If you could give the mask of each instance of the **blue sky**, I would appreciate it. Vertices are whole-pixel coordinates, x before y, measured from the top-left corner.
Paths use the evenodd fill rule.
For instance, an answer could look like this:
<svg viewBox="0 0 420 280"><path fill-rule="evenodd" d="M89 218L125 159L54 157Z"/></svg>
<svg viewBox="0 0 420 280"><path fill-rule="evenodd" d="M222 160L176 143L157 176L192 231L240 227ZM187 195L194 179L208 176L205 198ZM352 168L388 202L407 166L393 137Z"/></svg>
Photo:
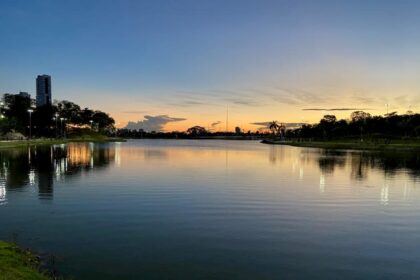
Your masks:
<svg viewBox="0 0 420 280"><path fill-rule="evenodd" d="M53 76L53 98L73 100L79 104L109 111L120 122L143 120L143 115L168 115L186 119L185 126L195 123L222 121L226 105L231 106L232 120L245 127L253 122L275 119L287 121L314 121L323 115L322 111L301 111L309 106L320 108L369 107L373 114L383 113L384 104L389 103L392 109L402 112L409 107L417 109L420 104L420 51L420 1L230 1L40 1L15 1L1 0L0 5L0 92L28 91L34 95L36 75L45 73ZM350 114L342 111L336 114Z"/></svg>

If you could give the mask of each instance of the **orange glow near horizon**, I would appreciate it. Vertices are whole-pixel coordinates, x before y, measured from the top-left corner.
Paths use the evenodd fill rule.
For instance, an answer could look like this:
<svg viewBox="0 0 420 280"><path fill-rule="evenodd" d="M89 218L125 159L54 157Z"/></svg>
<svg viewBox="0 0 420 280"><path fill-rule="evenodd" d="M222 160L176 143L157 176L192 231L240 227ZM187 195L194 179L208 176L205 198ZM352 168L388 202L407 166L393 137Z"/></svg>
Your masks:
<svg viewBox="0 0 420 280"><path fill-rule="evenodd" d="M306 123L311 124L318 123L324 115L335 115L339 119L350 119L350 114L354 111L301 111L295 110L297 111L288 113L283 111L280 115L278 112L269 113L268 112L262 116L258 114L244 114L243 118L239 114L233 113L229 116L228 131L234 131L237 126L241 128L245 132L249 130L256 131L263 126L261 125L254 125L253 122L260 122L277 121L281 123ZM171 116L187 118L186 120L177 122L172 122L165 124L162 131L185 131L190 127L197 125L204 127L213 131L226 131L226 123L225 116L215 117L205 117L198 115L179 113L181 114L171 114ZM135 122L143 120L143 116L126 116L114 114L110 114L115 118L117 128L124 128L130 121ZM365 110L372 115L385 115L387 111ZM217 122L221 122L216 125L211 124ZM158 114L149 114L153 116ZM401 114L406 113L401 111Z"/></svg>
<svg viewBox="0 0 420 280"><path fill-rule="evenodd" d="M236 126L240 127L243 131L255 131L262 127L251 123L269 122L274 120L283 123L318 123L323 116L329 114L335 115L339 119L349 119L351 112L358 110L366 111L372 115L383 115L387 113L396 111L400 114L404 114L409 110L419 113L420 103L420 96L415 85L405 88L400 88L388 85L366 91L347 86L341 81L331 81L331 87L319 87L302 90L293 90L271 87L262 87L254 92L237 90L225 91L217 95L213 95L212 91L192 91L184 94L174 89L160 90L143 97L143 91L138 92L138 98L134 98L129 102L110 92L104 92L104 98L99 103L96 97L97 92L83 92L83 96L76 96L70 99L78 104L107 112L113 117L118 128L123 128L130 122L144 121L145 116L158 116L165 115L171 118L184 118L184 121L170 122L162 126L164 131L184 131L193 126L199 125L214 131L226 131L226 107L229 106L229 120L228 131L234 131ZM305 109L320 109L318 110L303 110Z"/></svg>

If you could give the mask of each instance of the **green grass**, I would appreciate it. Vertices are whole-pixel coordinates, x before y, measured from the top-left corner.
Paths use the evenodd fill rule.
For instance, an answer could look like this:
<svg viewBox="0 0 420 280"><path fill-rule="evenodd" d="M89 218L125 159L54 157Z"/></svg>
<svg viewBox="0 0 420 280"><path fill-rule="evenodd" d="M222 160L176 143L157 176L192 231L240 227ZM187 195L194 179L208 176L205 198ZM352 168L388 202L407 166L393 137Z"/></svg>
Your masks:
<svg viewBox="0 0 420 280"><path fill-rule="evenodd" d="M315 148L336 149L347 149L362 150L397 151L420 151L420 141L405 141L402 140L398 141L394 141L388 144L384 143L367 142L353 141L327 141L307 142L287 141L274 143L274 144L295 146L300 147L311 147Z"/></svg>
<svg viewBox="0 0 420 280"><path fill-rule="evenodd" d="M38 270L39 264L38 260L30 251L21 249L17 246L15 244L2 241L0 241L0 280L18 280L22 279L27 280L50 280L52 279Z"/></svg>

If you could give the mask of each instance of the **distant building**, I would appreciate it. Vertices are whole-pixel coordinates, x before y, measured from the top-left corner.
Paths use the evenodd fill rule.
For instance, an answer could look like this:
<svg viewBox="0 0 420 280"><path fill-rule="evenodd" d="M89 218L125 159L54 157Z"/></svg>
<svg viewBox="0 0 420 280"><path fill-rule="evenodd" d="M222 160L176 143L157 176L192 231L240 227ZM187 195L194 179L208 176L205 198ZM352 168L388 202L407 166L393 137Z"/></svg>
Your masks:
<svg viewBox="0 0 420 280"><path fill-rule="evenodd" d="M38 75L36 81L36 103L37 107L47 105L51 105L52 101L51 90L51 77L48 75Z"/></svg>
<svg viewBox="0 0 420 280"><path fill-rule="evenodd" d="M30 98L30 94L28 92L24 92L20 91L19 94L19 96L23 97Z"/></svg>

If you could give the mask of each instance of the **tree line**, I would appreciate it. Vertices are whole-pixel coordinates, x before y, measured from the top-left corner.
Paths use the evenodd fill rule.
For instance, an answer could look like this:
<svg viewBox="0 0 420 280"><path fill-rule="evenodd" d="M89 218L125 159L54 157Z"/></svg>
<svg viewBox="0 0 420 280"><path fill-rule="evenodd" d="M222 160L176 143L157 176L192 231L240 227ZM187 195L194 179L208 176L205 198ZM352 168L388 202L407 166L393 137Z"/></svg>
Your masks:
<svg viewBox="0 0 420 280"><path fill-rule="evenodd" d="M385 141L392 139L416 139L420 138L420 114L416 114L410 111L405 114L399 115L395 112L390 113L383 116L375 116L363 111L356 111L351 114L349 119L340 119L339 121L335 115L325 115L317 124L305 124L297 128L289 129L287 125L276 121L273 121L268 124L265 131L248 132L244 132L238 127L232 132L214 132L207 130L201 126L194 126L189 128L184 132L162 132L156 131L148 132L141 129L137 130L120 129L116 132L120 137L133 138L204 138L208 137L239 136L246 138L277 138L289 140L297 139L308 140L317 140L352 139L362 140L365 139L385 139Z"/></svg>
<svg viewBox="0 0 420 280"><path fill-rule="evenodd" d="M4 135L10 132L16 132L28 136L30 131L33 137L63 137L69 132L81 129L89 129L101 133L107 134L114 130L114 119L104 112L87 108L82 108L78 105L67 100L57 101L50 105L35 107L35 101L27 96L16 94L4 94L0 107L0 134Z"/></svg>
<svg viewBox="0 0 420 280"><path fill-rule="evenodd" d="M420 115L410 111L405 114L399 115L395 112L389 113L382 116L375 116L363 111L356 111L350 114L350 119L343 119L339 120L333 115L326 115L316 124L311 125L307 124L299 128L291 130L287 130L283 133L285 138L309 138L319 140L328 140L344 138L367 139L393 139L416 138L420 138Z"/></svg>

